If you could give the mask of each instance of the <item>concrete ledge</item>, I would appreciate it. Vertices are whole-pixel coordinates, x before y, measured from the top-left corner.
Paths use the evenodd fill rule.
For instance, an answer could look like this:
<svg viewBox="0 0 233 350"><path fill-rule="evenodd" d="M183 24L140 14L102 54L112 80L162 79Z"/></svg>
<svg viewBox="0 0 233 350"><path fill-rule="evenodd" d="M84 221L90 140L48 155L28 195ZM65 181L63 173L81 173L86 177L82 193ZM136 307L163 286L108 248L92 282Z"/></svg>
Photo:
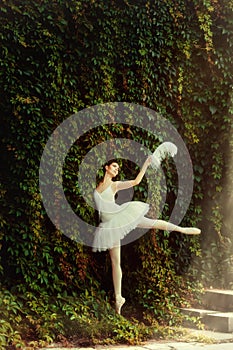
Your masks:
<svg viewBox="0 0 233 350"><path fill-rule="evenodd" d="M226 312L222 313L215 313L207 314L203 317L202 321L205 325L207 329L209 329L221 332L232 333L233 331L233 312Z"/></svg>
<svg viewBox="0 0 233 350"><path fill-rule="evenodd" d="M228 311L233 311L233 290L225 290L213 289L210 289L206 290L204 295L203 298L203 305L207 308L211 310L216 310L230 312Z"/></svg>
<svg viewBox="0 0 233 350"><path fill-rule="evenodd" d="M222 313L218 311L204 309L200 309L190 308L191 309L182 308L181 310L183 314L191 317L195 317L200 318L201 323L204 325L205 329L213 330L215 331L227 333L232 333L233 331L233 312L224 312ZM188 320L184 322L185 327L189 325L189 322Z"/></svg>
<svg viewBox="0 0 233 350"><path fill-rule="evenodd" d="M202 318L206 315L214 313L218 313L220 311L212 310L203 309L193 308L181 308L183 314L193 317L198 317Z"/></svg>

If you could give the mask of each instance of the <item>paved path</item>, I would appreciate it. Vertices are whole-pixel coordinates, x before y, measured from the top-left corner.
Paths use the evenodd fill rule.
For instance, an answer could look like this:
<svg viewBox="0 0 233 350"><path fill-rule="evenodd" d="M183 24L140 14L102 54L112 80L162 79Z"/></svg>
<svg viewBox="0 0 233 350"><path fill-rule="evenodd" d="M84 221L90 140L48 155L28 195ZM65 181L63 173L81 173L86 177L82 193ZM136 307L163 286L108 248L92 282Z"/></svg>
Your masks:
<svg viewBox="0 0 233 350"><path fill-rule="evenodd" d="M172 343L148 343L144 345L138 346L111 347L105 346L105 347L85 348L52 348L54 350L94 350L92 349L99 350L153 350L232 350L233 348L233 344L231 343L212 344L188 343L179 342L181 343L174 342L170 342ZM51 350L51 348L46 348L47 349Z"/></svg>
<svg viewBox="0 0 233 350"><path fill-rule="evenodd" d="M129 346L125 345L121 346L98 346L85 348L81 347L77 348L78 347L68 348L55 347L55 345L42 349L45 350L233 350L233 333L221 333L209 331L195 330L190 330L190 334L194 340L195 335L199 341L186 342L182 341L181 342L173 341L149 341L141 345L133 346ZM200 341L203 339L203 342Z"/></svg>

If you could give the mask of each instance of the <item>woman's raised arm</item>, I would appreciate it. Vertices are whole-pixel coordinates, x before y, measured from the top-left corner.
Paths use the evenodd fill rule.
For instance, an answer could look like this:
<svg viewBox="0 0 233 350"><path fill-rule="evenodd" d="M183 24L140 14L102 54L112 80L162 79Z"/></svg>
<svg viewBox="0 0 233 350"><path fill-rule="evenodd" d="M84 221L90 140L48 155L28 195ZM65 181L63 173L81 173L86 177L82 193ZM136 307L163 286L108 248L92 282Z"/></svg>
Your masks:
<svg viewBox="0 0 233 350"><path fill-rule="evenodd" d="M152 161L151 156L149 156L144 163L140 171L134 180L122 181L117 181L114 183L115 191L123 190L137 185L140 183L149 165L150 165Z"/></svg>

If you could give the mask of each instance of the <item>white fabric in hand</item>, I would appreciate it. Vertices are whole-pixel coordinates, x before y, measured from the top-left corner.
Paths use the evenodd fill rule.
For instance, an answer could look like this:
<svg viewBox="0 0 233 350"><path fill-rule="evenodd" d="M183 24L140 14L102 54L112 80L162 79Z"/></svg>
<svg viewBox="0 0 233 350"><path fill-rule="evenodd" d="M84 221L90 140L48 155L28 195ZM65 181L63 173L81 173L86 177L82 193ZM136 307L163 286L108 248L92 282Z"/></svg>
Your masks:
<svg viewBox="0 0 233 350"><path fill-rule="evenodd" d="M157 169L159 168L162 161L164 159L168 156L174 157L177 153L177 149L176 145L171 142L164 142L158 147L157 148L152 155L152 164L151 162L152 167Z"/></svg>

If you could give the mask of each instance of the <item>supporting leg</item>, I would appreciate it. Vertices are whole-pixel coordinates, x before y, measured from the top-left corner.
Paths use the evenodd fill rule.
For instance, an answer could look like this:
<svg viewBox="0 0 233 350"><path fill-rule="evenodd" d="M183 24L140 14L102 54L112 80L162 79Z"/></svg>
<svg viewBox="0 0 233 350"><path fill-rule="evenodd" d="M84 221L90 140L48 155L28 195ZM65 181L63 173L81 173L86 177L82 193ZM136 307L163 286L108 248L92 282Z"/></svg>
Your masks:
<svg viewBox="0 0 233 350"><path fill-rule="evenodd" d="M114 288L115 296L120 295L121 295L121 288L122 276L122 272L120 262L120 250L121 252L120 245L111 249L110 250L110 255L112 267L112 271L113 283Z"/></svg>
<svg viewBox="0 0 233 350"><path fill-rule="evenodd" d="M110 255L112 267L112 273L114 289L116 304L116 311L119 315L121 311L121 308L125 302L125 300L122 296L121 294L122 280L122 272L120 262L120 257L121 249L120 244L119 242L119 246L113 247L115 248L110 249Z"/></svg>
<svg viewBox="0 0 233 350"><path fill-rule="evenodd" d="M185 234L189 234L193 235L200 234L201 232L201 230L197 228L191 227L181 227L179 226L163 220L157 220L151 219L144 217L138 226L138 227L151 229L152 228L168 231L176 231Z"/></svg>

